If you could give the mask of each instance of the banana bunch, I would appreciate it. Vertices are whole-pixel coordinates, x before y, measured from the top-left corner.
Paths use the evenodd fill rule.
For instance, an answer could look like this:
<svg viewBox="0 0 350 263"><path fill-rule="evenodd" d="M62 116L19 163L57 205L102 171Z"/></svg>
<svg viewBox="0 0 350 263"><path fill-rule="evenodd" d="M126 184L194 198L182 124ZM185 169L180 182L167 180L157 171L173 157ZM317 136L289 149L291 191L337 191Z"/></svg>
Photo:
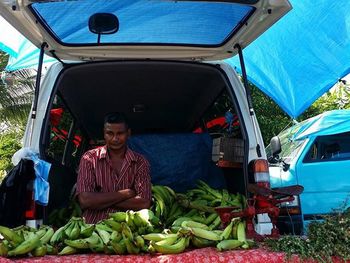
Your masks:
<svg viewBox="0 0 350 263"><path fill-rule="evenodd" d="M56 227L60 227L64 225L68 222L70 218L75 217L80 217L82 213L80 206L76 200L75 199L71 199L68 206L59 209L55 209L48 215L48 219L47 223L52 226Z"/></svg>
<svg viewBox="0 0 350 263"><path fill-rule="evenodd" d="M7 257L30 255L37 257L46 255L47 254L56 254L57 250L52 246L48 243L54 233L54 231L51 227L43 225L38 230L25 226L21 226L11 229L4 226L0 226L0 234L5 238L2 240L0 240L0 256Z"/></svg>

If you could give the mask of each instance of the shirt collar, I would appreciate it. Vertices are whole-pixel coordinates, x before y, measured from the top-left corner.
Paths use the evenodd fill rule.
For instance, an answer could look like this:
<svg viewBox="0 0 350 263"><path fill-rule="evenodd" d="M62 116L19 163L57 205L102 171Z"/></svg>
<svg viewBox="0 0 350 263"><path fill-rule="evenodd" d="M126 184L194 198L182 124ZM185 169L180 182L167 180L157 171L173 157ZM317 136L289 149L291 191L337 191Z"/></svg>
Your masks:
<svg viewBox="0 0 350 263"><path fill-rule="evenodd" d="M136 157L133 151L128 147L127 148L125 155L125 159L129 162L134 161L132 162L136 161ZM108 154L107 156L107 145L103 145L105 146L102 146L100 150L99 159L106 158L107 158Z"/></svg>

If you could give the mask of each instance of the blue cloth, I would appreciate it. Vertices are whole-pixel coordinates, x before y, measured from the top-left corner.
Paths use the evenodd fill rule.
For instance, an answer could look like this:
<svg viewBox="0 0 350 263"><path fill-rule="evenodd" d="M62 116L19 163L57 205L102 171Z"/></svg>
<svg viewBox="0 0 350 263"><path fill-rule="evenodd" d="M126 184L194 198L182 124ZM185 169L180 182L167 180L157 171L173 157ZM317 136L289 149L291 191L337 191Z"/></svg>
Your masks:
<svg viewBox="0 0 350 263"><path fill-rule="evenodd" d="M48 205L49 197L50 186L48 182L48 177L51 166L51 164L38 158L37 156L33 156L31 159L33 160L35 173L36 177L34 181L34 200L39 204L44 206Z"/></svg>
<svg viewBox="0 0 350 263"><path fill-rule="evenodd" d="M138 135L131 136L129 140L129 147L133 150L142 154L150 162L151 168L151 178L152 184L157 184L169 186L178 192L184 192L195 187L198 179L205 181L214 188L226 188L226 182L222 170L215 165L211 160L212 152L212 140L210 136L205 134L172 134Z"/></svg>
<svg viewBox="0 0 350 263"><path fill-rule="evenodd" d="M269 96L289 115L294 118L298 117L305 110L318 98L331 88L339 79L350 73L350 1L331 1L325 0L311 1L289 0L294 8L249 46L243 50L248 79ZM237 56L227 61L241 71L239 60Z"/></svg>
<svg viewBox="0 0 350 263"><path fill-rule="evenodd" d="M308 138L319 136L329 135L342 133L350 131L350 110L334 110L332 111L328 111L314 117L306 120L301 123L297 124L299 127L296 133L295 132L291 140L302 140Z"/></svg>

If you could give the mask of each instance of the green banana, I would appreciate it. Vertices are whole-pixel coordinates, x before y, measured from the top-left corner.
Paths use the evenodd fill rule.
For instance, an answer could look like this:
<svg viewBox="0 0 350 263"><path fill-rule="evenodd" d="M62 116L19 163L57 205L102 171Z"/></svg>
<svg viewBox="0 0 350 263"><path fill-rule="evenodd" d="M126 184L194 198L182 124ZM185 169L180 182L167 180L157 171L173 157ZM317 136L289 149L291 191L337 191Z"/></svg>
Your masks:
<svg viewBox="0 0 350 263"><path fill-rule="evenodd" d="M125 238L124 240L126 247L128 253L131 254L139 254L140 250L140 248L134 245L132 241L128 238Z"/></svg>
<svg viewBox="0 0 350 263"><path fill-rule="evenodd" d="M237 239L240 241L245 242L246 240L246 235L244 222L239 222L237 226Z"/></svg>
<svg viewBox="0 0 350 263"><path fill-rule="evenodd" d="M65 246L58 254L59 255L70 255L78 253L78 250L75 248L69 246Z"/></svg>
<svg viewBox="0 0 350 263"><path fill-rule="evenodd" d="M172 202L172 196L171 198L170 194L167 189L160 185L153 185L152 188L153 195L159 195L159 197L163 200L165 204L171 204Z"/></svg>
<svg viewBox="0 0 350 263"><path fill-rule="evenodd" d="M221 223L221 220L219 216L212 222L212 223L209 227L210 230L213 230L219 227Z"/></svg>
<svg viewBox="0 0 350 263"><path fill-rule="evenodd" d="M196 236L199 237L210 240L216 241L220 241L221 239L220 235L219 235L214 232L207 230L199 228L193 228L195 227L191 228L190 228L192 233Z"/></svg>
<svg viewBox="0 0 350 263"><path fill-rule="evenodd" d="M240 247L243 243L242 241L236 240L223 240L217 244L217 249L220 251L229 250L234 249Z"/></svg>
<svg viewBox="0 0 350 263"><path fill-rule="evenodd" d="M101 238L104 244L107 245L109 243L110 237L111 236L107 231L100 229L96 229L96 230L98 234Z"/></svg>
<svg viewBox="0 0 350 263"><path fill-rule="evenodd" d="M113 241L112 239L111 244L111 245L113 248L116 254L121 255L125 254L126 252L126 247L124 239L123 239L119 242Z"/></svg>
<svg viewBox="0 0 350 263"><path fill-rule="evenodd" d="M2 241L1 243L0 241L0 256L2 257L6 257L8 256L9 246Z"/></svg>
<svg viewBox="0 0 350 263"><path fill-rule="evenodd" d="M137 212L133 214L133 223L135 224L136 228L137 229L143 226L149 225L148 224L148 222L146 222L142 219L144 218L141 218L139 214Z"/></svg>
<svg viewBox="0 0 350 263"><path fill-rule="evenodd" d="M176 198L176 194L174 190L168 186L163 186L170 194L174 199Z"/></svg>
<svg viewBox="0 0 350 263"><path fill-rule="evenodd" d="M50 244L54 245L55 244L61 242L59 241L63 241L62 240L65 228L65 226L60 227L57 231L56 229L56 231L52 236L50 240Z"/></svg>
<svg viewBox="0 0 350 263"><path fill-rule="evenodd" d="M206 219L204 223L204 224L209 225L218 217L218 215L215 211L214 213L211 213Z"/></svg>
<svg viewBox="0 0 350 263"><path fill-rule="evenodd" d="M173 226L181 226L182 222L187 221L192 221L192 218L188 217L180 217L174 221L172 225Z"/></svg>
<svg viewBox="0 0 350 263"><path fill-rule="evenodd" d="M169 245L168 246L175 244L179 237L179 235L175 234L176 235L172 235L165 238L160 241L156 242L156 244L161 246L165 245Z"/></svg>
<svg viewBox="0 0 350 263"><path fill-rule="evenodd" d="M49 255L56 255L58 253L57 248L48 244L44 244L46 245L47 252L45 252Z"/></svg>
<svg viewBox="0 0 350 263"><path fill-rule="evenodd" d="M190 218L192 218L192 220L200 223L205 224L206 220L207 219L199 215L194 215Z"/></svg>
<svg viewBox="0 0 350 263"><path fill-rule="evenodd" d="M151 246L158 252L164 254L177 254L182 252L186 249L187 241L188 238L182 237L177 240L179 241L172 245L157 245L157 243L151 242Z"/></svg>
<svg viewBox="0 0 350 263"><path fill-rule="evenodd" d="M152 210L148 209L143 209L136 212L145 222L145 224L150 225L150 224L157 225L159 224L159 218L155 216L155 215Z"/></svg>
<svg viewBox="0 0 350 263"><path fill-rule="evenodd" d="M23 237L22 237L19 235L14 231L9 228L8 228L4 226L0 226L0 233L5 239L9 241L11 245L16 246L24 241Z"/></svg>
<svg viewBox="0 0 350 263"><path fill-rule="evenodd" d="M78 221L76 221L75 223L74 221L74 226L71 231L70 234L70 236L68 238L72 240L74 240L78 238L79 238L80 234L80 230L81 228L80 224L82 224Z"/></svg>
<svg viewBox="0 0 350 263"><path fill-rule="evenodd" d="M46 234L47 230L48 229L44 226L42 226L39 230L35 232L36 235L40 238L41 238Z"/></svg>
<svg viewBox="0 0 350 263"><path fill-rule="evenodd" d="M167 208L166 203L159 193L157 192L156 194L156 191L153 195L159 205L160 211L160 217L166 217L167 215Z"/></svg>
<svg viewBox="0 0 350 263"><path fill-rule="evenodd" d="M47 248L46 245L42 245L38 247L37 247L33 250L32 250L31 254L35 257L41 257L45 256L47 252Z"/></svg>
<svg viewBox="0 0 350 263"><path fill-rule="evenodd" d="M155 209L154 207L155 212L155 216L159 218L161 217L161 208L159 203L158 200L155 199L154 203Z"/></svg>
<svg viewBox="0 0 350 263"><path fill-rule="evenodd" d="M115 231L114 230L110 236L110 240L112 241L119 242L122 238L122 234L121 236L120 232Z"/></svg>
<svg viewBox="0 0 350 263"><path fill-rule="evenodd" d="M215 245L216 241L209 240L195 236L192 236L191 239L192 244L196 247L199 248L209 247Z"/></svg>
<svg viewBox="0 0 350 263"><path fill-rule="evenodd" d="M98 239L98 242L96 243L89 243L89 247L92 252L97 253L104 252L104 244L102 240L99 235L98 235L95 233Z"/></svg>
<svg viewBox="0 0 350 263"><path fill-rule="evenodd" d="M40 239L38 236L34 235L31 239L28 239L24 241L16 247L8 252L8 256L13 256L22 255L26 254L30 252L41 244Z"/></svg>
<svg viewBox="0 0 350 263"><path fill-rule="evenodd" d="M116 212L114 213L110 213L109 216L114 220L120 223L123 222L125 222L126 218L126 212Z"/></svg>
<svg viewBox="0 0 350 263"><path fill-rule="evenodd" d="M109 226L112 230L120 232L121 230L121 223L118 222L111 219L106 219L108 220L104 220L104 223Z"/></svg>
<svg viewBox="0 0 350 263"><path fill-rule="evenodd" d="M95 225L91 224L91 225L86 224L82 224L80 232L80 235L84 237L90 237L95 229Z"/></svg>
<svg viewBox="0 0 350 263"><path fill-rule="evenodd" d="M139 235L138 235L134 238L136 246L141 249L145 244L145 242L143 238Z"/></svg>
<svg viewBox="0 0 350 263"><path fill-rule="evenodd" d="M63 241L66 245L77 249L87 249L91 246L99 244L100 240L98 235L94 232L90 237L82 239L70 240L67 239Z"/></svg>
<svg viewBox="0 0 350 263"><path fill-rule="evenodd" d="M115 252L112 246L110 245L106 246L104 248L104 253L108 255L115 254Z"/></svg>
<svg viewBox="0 0 350 263"><path fill-rule="evenodd" d="M66 225L64 231L65 238L66 236L69 240L70 238L70 236L71 232L75 226L75 222L74 222L70 220Z"/></svg>
<svg viewBox="0 0 350 263"><path fill-rule="evenodd" d="M126 219L125 221L128 226L132 229L133 229L133 230L137 228L134 222L134 211L130 210L126 211Z"/></svg>
<svg viewBox="0 0 350 263"><path fill-rule="evenodd" d="M131 240L133 239L133 235L131 230L127 224L123 222L122 224L121 222L122 228L122 233L124 237Z"/></svg>
<svg viewBox="0 0 350 263"><path fill-rule="evenodd" d="M102 221L100 222L95 225L95 227L96 231L97 229L106 231L110 233L112 233L114 230L104 223L104 221Z"/></svg>
<svg viewBox="0 0 350 263"><path fill-rule="evenodd" d="M181 227L188 228L192 228L192 227L205 229L208 230L209 230L209 227L206 225L198 222L192 221L184 221L181 223Z"/></svg>
<svg viewBox="0 0 350 263"><path fill-rule="evenodd" d="M232 230L234 223L232 220L226 227L223 232L221 236L221 240L226 240L230 238L232 231Z"/></svg>
<svg viewBox="0 0 350 263"><path fill-rule="evenodd" d="M42 244L45 244L49 242L54 233L54 232L53 228L49 227L48 227L46 232L40 239Z"/></svg>
<svg viewBox="0 0 350 263"><path fill-rule="evenodd" d="M157 242L162 240L166 238L173 237L178 237L178 235L176 234L171 234L155 233L150 233L148 234L142 236L142 237L147 240L152 241L153 241Z"/></svg>

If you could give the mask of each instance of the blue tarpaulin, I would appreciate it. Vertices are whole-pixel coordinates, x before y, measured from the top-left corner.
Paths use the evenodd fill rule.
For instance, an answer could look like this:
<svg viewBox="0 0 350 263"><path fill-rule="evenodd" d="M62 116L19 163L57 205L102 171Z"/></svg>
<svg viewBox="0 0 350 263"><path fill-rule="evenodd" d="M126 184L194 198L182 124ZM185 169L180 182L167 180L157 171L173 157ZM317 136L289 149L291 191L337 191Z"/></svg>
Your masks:
<svg viewBox="0 0 350 263"><path fill-rule="evenodd" d="M341 78L350 73L350 18L348 14L350 10L350 1L329 1L325 0L311 1L290 0L293 7L291 11L243 51L248 77L255 85L274 100L286 113L295 118L311 105L315 100L328 90ZM6 69L13 70L36 65L38 51L25 48L12 49L1 41L5 37L0 33L0 48L12 56ZM240 71L238 56L227 60ZM27 44L12 43L17 46L23 46ZM0 32L3 32L3 25L1 24ZM196 20L195 16L190 19Z"/></svg>

